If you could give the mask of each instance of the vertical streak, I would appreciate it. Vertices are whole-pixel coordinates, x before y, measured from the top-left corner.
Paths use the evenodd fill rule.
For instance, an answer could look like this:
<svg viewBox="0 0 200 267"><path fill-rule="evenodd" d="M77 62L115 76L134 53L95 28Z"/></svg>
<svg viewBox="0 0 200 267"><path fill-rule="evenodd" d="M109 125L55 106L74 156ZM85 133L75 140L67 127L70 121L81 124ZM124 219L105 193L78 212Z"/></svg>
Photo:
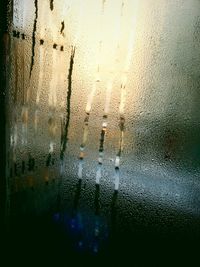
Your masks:
<svg viewBox="0 0 200 267"><path fill-rule="evenodd" d="M14 163L16 160L16 149L18 134L17 112L18 97L20 85L19 78L19 70L18 65L20 62L19 58L20 56L19 45L19 41L17 38L13 40L13 51L15 52L14 55L14 67L15 73L14 78L15 76L14 85L14 90L13 101L14 109L12 113L13 126L12 127L10 139L10 143L12 150L12 162Z"/></svg>
<svg viewBox="0 0 200 267"><path fill-rule="evenodd" d="M51 11L53 11L54 7L54 0L49 0L50 4L49 2L50 6Z"/></svg>
<svg viewBox="0 0 200 267"><path fill-rule="evenodd" d="M35 132L37 132L39 119L39 111L38 109L40 100L40 96L42 88L44 72L44 47L43 49L40 45L39 52L40 56L39 57L39 65L41 69L40 68L39 75L38 88L36 96L36 107L34 119L34 124Z"/></svg>
<svg viewBox="0 0 200 267"><path fill-rule="evenodd" d="M135 32L136 22L138 7L138 1L136 1L135 4L134 9L135 7L135 13L133 17L133 25L131 29L129 41L128 45L128 49L127 56L126 56L124 68L121 79L121 94L120 98L119 115L119 128L120 132L119 143L119 148L116 156L115 163L115 177L114 175L115 181L114 180L115 185L116 192L119 188L119 178L120 180L119 168L120 164L121 156L123 149L124 139L125 123L125 119L124 115L125 111L126 93L127 78L127 74L129 70L133 51L135 38ZM123 9L123 4L122 7Z"/></svg>
<svg viewBox="0 0 200 267"><path fill-rule="evenodd" d="M44 72L44 65L45 51L43 47L41 46L43 45L40 45L39 52L39 64L40 68L39 75L38 88L36 96L36 105L39 105L40 100L40 96L42 87Z"/></svg>
<svg viewBox="0 0 200 267"><path fill-rule="evenodd" d="M26 145L27 144L28 126L28 118L29 114L28 107L29 93L30 89L28 84L28 86L25 85L25 47L24 40L22 40L22 44L21 47L22 51L21 52L21 56L22 80L22 111L21 115L22 121L22 145ZM24 25L25 21L24 14L23 16L23 31L24 29ZM25 9L25 4L24 7Z"/></svg>
<svg viewBox="0 0 200 267"><path fill-rule="evenodd" d="M22 77L22 110L21 114L22 124L22 145L26 145L27 144L28 126L28 108L27 104L29 99L29 90L30 90L29 86L26 86L25 83L25 46L23 38L21 48L22 49L21 54L21 59ZM25 18L26 20L25 12L26 4L25 6L25 1L23 1L22 6L23 10L22 11L22 30L24 33L25 29Z"/></svg>
<svg viewBox="0 0 200 267"><path fill-rule="evenodd" d="M18 97L19 81L19 68L16 66L18 66L19 56L19 51L18 46L19 46L17 38L16 40L13 40L14 45L13 47L13 51L15 51L14 55L15 59L14 57L15 73L15 79L14 96L13 101L14 99L14 105L18 104L17 103Z"/></svg>
<svg viewBox="0 0 200 267"><path fill-rule="evenodd" d="M102 171L103 157L104 151L104 147L105 139L107 128L107 115L104 115L103 118L104 120L102 124L102 128L100 136L99 150L98 165L97 171L96 174L96 184L99 184L100 182Z"/></svg>
<svg viewBox="0 0 200 267"><path fill-rule="evenodd" d="M24 41L22 41L21 49L22 49L20 57L21 57L21 64L22 72L21 70L22 74L22 95L23 93L22 100L23 98L22 102L24 106L25 105L27 98L28 92L28 88L25 88L25 52ZM26 93L25 91L26 89Z"/></svg>
<svg viewBox="0 0 200 267"><path fill-rule="evenodd" d="M52 156L54 149L54 140L56 132L55 110L56 109L57 99L57 89L59 73L58 72L58 63L59 51L56 51L56 49L57 45L55 43L53 46L53 53L52 72L52 77L50 82L49 99L49 105L50 109L49 120L48 119L50 138L51 138L49 146L49 153L46 162L46 164L47 168L50 164L52 160Z"/></svg>
<svg viewBox="0 0 200 267"><path fill-rule="evenodd" d="M64 19L61 23L61 27L60 34L63 35L64 35L65 24Z"/></svg>
<svg viewBox="0 0 200 267"><path fill-rule="evenodd" d="M29 78L31 78L33 68L34 64L35 51L36 39L37 24L38 14L38 0L34 0L35 10L35 17L33 26L32 41L32 55L31 60L30 73Z"/></svg>
<svg viewBox="0 0 200 267"><path fill-rule="evenodd" d="M99 81L100 83L100 58L102 47L102 41L101 30L100 32L99 45L97 59L97 63L96 67L97 67L93 85L92 84L92 89L90 94L89 94L85 110L86 114L84 121L84 127L83 134L82 143L80 147L79 161L78 170L78 175L79 179L82 179L83 164L84 156L84 152L86 145L88 134L89 121L91 108L92 108L93 99L96 92L97 84ZM100 18L99 23L100 27L103 20L105 4L106 0L102 0L102 9L100 13ZM99 163L98 169L96 175L96 179L98 185L101 177L101 163ZM100 142L100 146L104 146L101 143L102 142L104 143L104 136L105 134L103 129L102 135L103 141L101 141Z"/></svg>
<svg viewBox="0 0 200 267"><path fill-rule="evenodd" d="M57 67L58 62L57 57L58 59L58 52L55 47L54 49L53 47L53 53L52 58L53 56L52 69L52 78L50 82L49 99L49 105L50 107L54 107L55 109L56 105L56 101L57 103L56 97L56 93L58 78L58 65Z"/></svg>
<svg viewBox="0 0 200 267"><path fill-rule="evenodd" d="M78 171L78 175L79 179L82 179L83 162L84 158L84 152L86 145L88 137L89 121L92 104L93 100L96 90L96 83L100 81L98 75L96 75L96 78L93 85L91 93L89 95L88 100L86 106L86 111L85 109L86 115L84 121L84 126L83 133L82 142L80 146L79 162Z"/></svg>
<svg viewBox="0 0 200 267"><path fill-rule="evenodd" d="M43 1L40 3L39 14L40 23L41 27L39 33L40 42L39 51L39 75L38 86L36 94L36 107L34 119L34 124L35 132L37 132L39 120L39 109L40 97L42 89L44 76L46 66L45 58L46 60L46 53L47 53L45 45L45 29L46 25L48 25L49 27L50 22L48 14L46 10L47 9L44 1Z"/></svg>
<svg viewBox="0 0 200 267"><path fill-rule="evenodd" d="M86 116L84 120L84 126L83 137L82 142L80 147L79 162L78 171L78 175L79 179L82 179L83 164L84 154L84 150L86 145L88 134L88 126L90 113L88 113L90 112L86 113Z"/></svg>
<svg viewBox="0 0 200 267"><path fill-rule="evenodd" d="M119 148L116 156L115 163L115 190L118 190L119 188L119 170L121 155L123 150L124 136L125 123L125 119L123 115L121 115L120 118L119 128L120 128L119 146Z"/></svg>
<svg viewBox="0 0 200 267"><path fill-rule="evenodd" d="M22 145L26 145L27 143L27 139L28 129L27 125L28 121L28 116L29 116L28 112L28 108L27 106L23 106L22 109L21 118L22 116Z"/></svg>
<svg viewBox="0 0 200 267"><path fill-rule="evenodd" d="M107 83L106 94L105 106L104 111L104 117L108 116L109 111L110 107L111 96L112 92L113 82L112 80Z"/></svg>
<svg viewBox="0 0 200 267"><path fill-rule="evenodd" d="M91 92L88 97L88 100L86 106L86 114L89 113L90 113L93 101L94 96L96 91L96 82L99 82L99 80L95 80L97 81L94 81Z"/></svg>
<svg viewBox="0 0 200 267"><path fill-rule="evenodd" d="M70 119L71 103L72 85L72 78L74 62L75 52L76 47L72 47L70 59L70 63L68 75L68 88L67 95L66 112L66 120L64 129L64 133L62 137L61 135L61 148L60 157L63 161L64 157L64 153L66 149L66 147L68 140L68 134Z"/></svg>
<svg viewBox="0 0 200 267"><path fill-rule="evenodd" d="M112 80L107 83L106 93L106 97L104 111L103 119L102 128L100 136L99 153L98 162L98 166L96 174L96 184L98 184L100 183L102 168L103 161L104 149L105 140L107 128L107 123L109 110L111 97L112 87L113 80L112 82Z"/></svg>
<svg viewBox="0 0 200 267"><path fill-rule="evenodd" d="M119 137L119 146L115 161L115 174L114 176L115 190L118 190L119 188L120 170L119 166L120 166L121 155L123 150L124 140L125 123L125 119L124 114L125 109L126 93L126 89L127 77L125 74L122 76L121 89L121 93L119 111L119 128L120 132Z"/></svg>
<svg viewBox="0 0 200 267"><path fill-rule="evenodd" d="M13 14L13 19L14 25L16 28L16 30L13 30L13 37L15 37L14 43L14 47L13 48L15 52L15 56L14 60L15 64L15 83L14 88L13 105L14 103L12 115L13 119L13 124L10 138L12 153L12 162L15 175L17 174L16 162L17 160L17 153L16 151L18 139L18 118L17 120L18 114L18 105L20 104L24 105L25 99L24 73L25 69L24 50L24 41L25 37L24 33L25 27L24 28L25 22L25 4L24 0L16 2L13 3L14 6L15 14ZM22 127L22 140L25 140L23 130L25 128L23 122ZM21 38L22 36L22 40L20 40Z"/></svg>
<svg viewBox="0 0 200 267"><path fill-rule="evenodd" d="M78 169L78 175L79 179L82 179L83 164L84 158L84 151L86 146L88 135L89 122L90 114L92 106L94 96L96 92L97 83L100 82L100 56L102 48L102 37L100 36L98 52L97 59L97 63L96 68L97 66L96 73L94 79L93 86L92 84L92 89L88 97L88 98L85 111L86 113L86 115L84 121L84 127L83 134L82 143L80 146L79 162ZM102 3L102 10L100 13L100 20L99 22L101 27L101 22L103 21L104 9L104 5L106 0L103 0ZM100 176L101 169L99 167L99 175L97 176Z"/></svg>
<svg viewBox="0 0 200 267"><path fill-rule="evenodd" d="M102 170L103 160L105 148L105 139L107 130L108 118L112 93L114 76L113 69L110 74L111 74L110 80L108 80L106 87L106 95L104 111L102 126L102 129L100 135L99 154L98 161L98 165L96 175L96 184L99 184L102 174ZM116 37L115 43L116 41L116 47L113 48L114 52L114 56L113 61L114 59L113 65L117 62L117 58L116 60L118 50L119 48L119 44L121 29L121 22L123 14L123 4L122 2L121 9L121 13L120 15L120 10L119 8L119 13L120 19L115 22L115 27L112 27L115 29L114 33L115 39ZM104 9L106 1L102 1L103 6L102 11L103 14L104 10Z"/></svg>

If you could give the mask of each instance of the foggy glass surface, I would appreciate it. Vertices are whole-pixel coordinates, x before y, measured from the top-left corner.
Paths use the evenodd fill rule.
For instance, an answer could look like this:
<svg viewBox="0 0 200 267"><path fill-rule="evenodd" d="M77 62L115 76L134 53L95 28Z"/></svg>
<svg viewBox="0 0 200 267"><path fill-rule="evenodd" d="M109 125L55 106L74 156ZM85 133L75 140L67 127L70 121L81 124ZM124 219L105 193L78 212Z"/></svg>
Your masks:
<svg viewBox="0 0 200 267"><path fill-rule="evenodd" d="M107 227L110 208L116 198L113 190L118 190L117 200L119 209L130 217L140 212L137 206L133 212L128 209L135 201L151 207L158 206L168 210L176 210L187 215L200 217L200 112L200 2L196 0L176 0L92 1L48 1L14 0L10 50L9 101L7 110L9 143L8 152L8 183L10 210L14 210L17 201L12 201L12 194L26 194L26 203L18 207L20 212L41 213L57 205L65 209L82 209L83 213L97 216L101 213L102 240L107 238ZM118 216L115 227L121 227L122 223ZM83 216L88 226L87 215ZM61 216L56 213L55 218Z"/></svg>

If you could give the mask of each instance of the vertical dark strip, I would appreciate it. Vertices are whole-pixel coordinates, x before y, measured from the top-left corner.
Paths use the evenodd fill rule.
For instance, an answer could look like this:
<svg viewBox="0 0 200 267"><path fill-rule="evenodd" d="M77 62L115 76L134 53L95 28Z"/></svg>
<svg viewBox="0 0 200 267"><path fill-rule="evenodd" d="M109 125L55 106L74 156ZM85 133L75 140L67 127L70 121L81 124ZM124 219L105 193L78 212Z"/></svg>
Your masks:
<svg viewBox="0 0 200 267"><path fill-rule="evenodd" d="M14 40L15 45L14 46L15 49L14 54L14 58L15 74L15 78L14 76L15 82L15 88L13 89L14 91L14 104L17 103L18 92L19 84L19 69L17 68L18 64L18 57L17 50L17 46L16 42L19 42L16 40Z"/></svg>
<svg viewBox="0 0 200 267"><path fill-rule="evenodd" d="M120 139L119 144L120 142L119 146L119 150L117 154L117 156L121 157L122 150L123 140L123 135L125 128L125 120L124 116L120 116L120 121L119 125L120 131Z"/></svg>
<svg viewBox="0 0 200 267"><path fill-rule="evenodd" d="M32 41L32 55L31 59L30 74L30 79L31 77L32 71L33 69L35 57L35 53L36 37L37 26L38 12L38 0L34 0L35 10L35 17L33 26Z"/></svg>
<svg viewBox="0 0 200 267"><path fill-rule="evenodd" d="M50 4L50 8L52 12L54 8L54 0L49 0Z"/></svg>
<svg viewBox="0 0 200 267"><path fill-rule="evenodd" d="M9 27L11 23L12 9L12 0L5 0L0 2L0 149L1 153L0 162L0 219L1 217L0 224L0 232L2 229L5 234L4 229L6 223L5 219L6 209L6 197L7 189L6 191L7 179L7 152L6 147L7 141L6 132L7 134L6 123L6 112L8 93L8 86L7 82L8 74L9 62L10 42Z"/></svg>
<svg viewBox="0 0 200 267"><path fill-rule="evenodd" d="M64 152L65 152L68 139L68 133L70 120L71 104L72 85L72 78L74 62L75 52L75 47L72 47L72 49L70 59L70 64L68 74L68 89L67 93L66 110L66 118L64 130L64 134L61 137L61 150L60 157L63 161L64 156Z"/></svg>
<svg viewBox="0 0 200 267"><path fill-rule="evenodd" d="M64 34L63 31L64 31L65 25L64 21L61 22L61 27L60 34Z"/></svg>
<svg viewBox="0 0 200 267"><path fill-rule="evenodd" d="M104 144L105 140L106 128L103 127L101 133L100 138L99 142L100 140L99 151L100 152L104 152Z"/></svg>

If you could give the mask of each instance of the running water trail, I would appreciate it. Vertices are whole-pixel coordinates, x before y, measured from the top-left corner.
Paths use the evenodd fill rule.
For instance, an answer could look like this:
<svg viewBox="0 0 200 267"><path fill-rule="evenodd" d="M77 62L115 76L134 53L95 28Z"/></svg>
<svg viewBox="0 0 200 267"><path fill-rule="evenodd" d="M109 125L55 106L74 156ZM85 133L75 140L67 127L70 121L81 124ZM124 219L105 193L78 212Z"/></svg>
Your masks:
<svg viewBox="0 0 200 267"><path fill-rule="evenodd" d="M32 39L32 49L31 62L29 76L29 80L25 75L25 48L24 43L23 41L22 47L23 51L22 52L23 61L22 64L23 68L22 74L23 72L23 101L21 117L22 119L22 145L26 146L28 142L28 130L29 110L29 105L30 95L32 83L32 75L33 69L35 62L35 56L36 36L37 29L38 11L38 0L34 0L34 14L35 16L33 24ZM27 9L26 1L23 1L23 9L22 14L23 18L22 23L22 31L25 32L26 15ZM26 83L25 85L25 81L27 81Z"/></svg>
<svg viewBox="0 0 200 267"><path fill-rule="evenodd" d="M87 102L85 111L86 113L84 121L84 126L83 133L82 142L80 146L79 160L78 171L78 178L81 179L82 179L83 164L84 158L84 152L86 147L88 136L89 126L89 122L90 114L92 106L93 100L96 90L97 84L99 81L99 73L98 75L97 73L96 78L93 84L92 90L88 97L88 101Z"/></svg>
<svg viewBox="0 0 200 267"><path fill-rule="evenodd" d="M28 130L28 118L29 116L28 111L28 107L30 84L25 81L27 81L25 75L25 40L23 40L21 44L21 49L20 47L21 56L20 54L21 60L20 64L21 66L21 78L22 84L21 82L22 90L22 109L21 113L22 125L22 138L21 140L22 146L26 146L28 141L27 142ZM21 23L21 30L23 33L27 30L25 29L26 17L26 8L25 1L22 1L21 4L22 19Z"/></svg>
<svg viewBox="0 0 200 267"><path fill-rule="evenodd" d="M47 10L46 3L47 2L43 1L40 3L39 12L39 17L38 17L41 26L39 34L40 41L39 52L39 69L40 67L39 73L39 77L37 90L36 95L36 108L34 116L34 125L35 133L37 133L39 120L39 109L41 94L43 87L44 77L46 66L46 61L47 49L45 37L45 27L44 23L45 21L48 26L49 22L49 16Z"/></svg>
<svg viewBox="0 0 200 267"><path fill-rule="evenodd" d="M119 50L119 45L121 29L121 6L119 6L119 11L118 9L119 14L116 14L116 20L113 21L114 29L112 35L113 33L113 45L112 50L114 51L110 58L108 58L108 62L106 63L111 66L109 70L110 71L109 76L106 87L106 94L104 110L102 125L102 127L100 135L99 152L98 161L98 165L96 173L96 184L98 185L100 184L100 180L102 176L102 170L104 153L105 149L106 133L108 129L108 118L110 109L111 99L113 87L113 83L116 76L116 74L117 66L115 66L117 61Z"/></svg>
<svg viewBox="0 0 200 267"><path fill-rule="evenodd" d="M35 16L33 25L32 40L32 50L31 63L29 77L31 79L33 69L35 61L35 53L36 37L37 28L38 12L38 0L34 0ZM26 6L23 7L27 8Z"/></svg>
<svg viewBox="0 0 200 267"><path fill-rule="evenodd" d="M127 55L125 61L124 69L121 78L121 84L120 88L121 92L120 98L119 113L119 128L120 132L119 137L119 145L115 160L115 171L114 180L115 188L116 192L119 188L120 173L120 166L121 156L123 151L124 143L125 120L125 115L126 95L126 88L128 76L128 74L130 67L133 52L134 48L135 39L136 27L137 16L138 8L138 1L134 1L134 7L133 5L134 10L133 19L131 28L129 41L128 46L128 50Z"/></svg>
<svg viewBox="0 0 200 267"><path fill-rule="evenodd" d="M108 117L110 105L111 95L113 85L113 81L112 80L108 82L106 88L106 97L104 111L102 126L100 137L99 152L98 161L98 165L96 175L96 184L100 184L100 180L102 175L102 170L103 160L105 140L107 130L108 122Z"/></svg>
<svg viewBox="0 0 200 267"><path fill-rule="evenodd" d="M61 148L60 152L61 166L63 166L63 164L64 156L68 140L68 134L70 122L71 110L71 104L72 86L72 77L74 65L75 51L75 47L72 47L71 52L69 68L68 73L68 88L67 92L66 109L66 116L65 123L63 127L63 132L61 135ZM62 170L62 167L61 168Z"/></svg>
<svg viewBox="0 0 200 267"><path fill-rule="evenodd" d="M57 127L56 120L57 99L58 87L60 74L59 73L59 67L61 54L59 50L58 51L58 46L56 42L58 37L57 38L56 31L56 27L52 27L52 37L53 41L52 52L52 69L51 78L49 86L48 104L49 106L49 117L48 122L50 139L49 148L49 153L46 162L46 166L48 167L52 162L52 158L55 148L55 139ZM53 17L51 17L51 24L53 24Z"/></svg>
<svg viewBox="0 0 200 267"><path fill-rule="evenodd" d="M79 160L78 169L78 178L81 179L82 179L83 166L85 154L84 153L86 146L88 137L89 125L89 120L93 102L94 97L96 93L98 83L100 82L100 61L102 46L102 37L101 24L103 20L105 0L103 1L102 2L102 8L99 15L99 39L98 44L99 46L97 51L96 64L96 71L94 76L94 80L92 85L92 89L89 95L88 94L88 99L87 101L85 110L86 114L84 120L84 126L83 133L82 142L80 146Z"/></svg>

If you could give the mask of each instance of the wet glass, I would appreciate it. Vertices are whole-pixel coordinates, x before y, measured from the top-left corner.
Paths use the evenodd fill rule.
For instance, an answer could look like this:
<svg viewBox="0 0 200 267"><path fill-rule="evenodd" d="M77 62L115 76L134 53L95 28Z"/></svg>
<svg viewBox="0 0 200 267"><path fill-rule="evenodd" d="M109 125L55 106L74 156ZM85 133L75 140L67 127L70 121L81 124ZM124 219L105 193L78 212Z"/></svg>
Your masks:
<svg viewBox="0 0 200 267"><path fill-rule="evenodd" d="M117 240L117 236L136 236L140 240L140 231L153 236L157 232L164 234L183 234L190 237L199 236L200 200L200 76L200 2L196 0L123 0L49 1L13 0L12 21L10 28L10 42L7 115L8 126L7 169L7 212L11 226L29 218L47 218L53 228L60 228L70 241L69 252L93 255L103 252ZM118 253L116 246L113 253Z"/></svg>

